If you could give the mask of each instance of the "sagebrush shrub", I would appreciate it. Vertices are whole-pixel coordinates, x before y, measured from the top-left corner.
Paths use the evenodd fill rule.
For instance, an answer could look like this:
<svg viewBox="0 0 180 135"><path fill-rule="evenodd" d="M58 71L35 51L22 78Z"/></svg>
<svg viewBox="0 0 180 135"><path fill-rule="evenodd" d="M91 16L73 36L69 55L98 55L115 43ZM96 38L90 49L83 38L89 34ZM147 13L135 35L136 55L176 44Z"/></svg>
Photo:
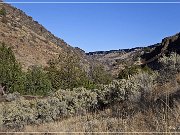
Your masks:
<svg viewBox="0 0 180 135"><path fill-rule="evenodd" d="M159 74L160 74L158 78L158 82L161 83L168 82L166 81L174 80L176 75L176 74L180 72L180 55L174 52L175 53L171 53L169 56L165 56L165 55L159 59L159 63L161 64L161 69L160 67Z"/></svg>
<svg viewBox="0 0 180 135"><path fill-rule="evenodd" d="M35 115L34 114L34 110L30 108L29 102L28 101L23 99L22 97L21 99L14 101L13 101L9 104L4 105L3 108L3 125L8 128L21 129L27 124L31 122L29 121L33 121Z"/></svg>
<svg viewBox="0 0 180 135"><path fill-rule="evenodd" d="M72 90L62 90L62 89L57 91L53 96L58 98L61 102L65 102L68 108L67 109L71 112L69 113L75 114L73 113L84 111L82 110L87 110L91 108L94 108L96 106L97 102L97 93L94 92L90 90L84 89L86 88L80 87L82 88L75 88Z"/></svg>
<svg viewBox="0 0 180 135"><path fill-rule="evenodd" d="M41 124L39 123L54 121L61 117L65 117L72 116L76 114L84 114L88 111L93 111L93 110L110 106L119 102L129 101L133 103L136 102L140 102L142 97L142 92L144 95L150 93L155 82L156 75L152 74L144 73L140 73L135 76L131 76L128 80L124 79L114 81L108 85L100 85L98 89L87 90L87 89L82 87L71 89L65 89L67 90L60 89L50 96L43 99L38 99L38 98L31 100L25 100L23 97L17 98L7 104L2 104L0 114L0 123L4 126L9 128L13 128L20 129L24 127L24 125L31 124Z"/></svg>
<svg viewBox="0 0 180 135"><path fill-rule="evenodd" d="M16 100L19 98L20 98L20 93L16 92L12 93L11 93L4 95L5 100L9 102Z"/></svg>

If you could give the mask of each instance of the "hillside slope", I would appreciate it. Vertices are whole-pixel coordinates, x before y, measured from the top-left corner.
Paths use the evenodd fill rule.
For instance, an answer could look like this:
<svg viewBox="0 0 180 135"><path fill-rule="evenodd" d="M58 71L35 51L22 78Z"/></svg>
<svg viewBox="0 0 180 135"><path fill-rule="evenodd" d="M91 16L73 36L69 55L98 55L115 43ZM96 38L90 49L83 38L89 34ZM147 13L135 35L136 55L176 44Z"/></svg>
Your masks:
<svg viewBox="0 0 180 135"><path fill-rule="evenodd" d="M139 47L128 49L111 50L109 51L100 51L87 53L87 55L93 59L94 59L102 63L106 68L109 71L115 76L119 73L119 71L123 69L127 66L130 67L130 66L135 64L136 65L140 65L141 63L140 58L141 54L142 56L147 50L148 52L160 44L154 44L156 45L151 45L147 47Z"/></svg>
<svg viewBox="0 0 180 135"><path fill-rule="evenodd" d="M8 4L2 3L0 5L0 9L5 11L6 14L1 14L0 17L0 42L4 42L7 46L11 47L15 55L17 60L21 63L24 69L26 69L31 66L35 65L42 66L47 66L47 62L51 59L53 59L57 58L60 53L66 51L73 53L76 53L80 58L83 64L88 64L86 57L84 52L78 49L72 47L65 42L61 39L55 36L36 21L34 21L32 17L28 16L22 11Z"/></svg>
<svg viewBox="0 0 180 135"><path fill-rule="evenodd" d="M179 33L175 34L175 35L164 38L160 44L150 52L149 53L145 53L140 57L143 59L142 62L143 64L147 64L155 62L155 61L163 55L165 54L166 55L170 54L172 52L177 52L175 53L180 54L180 33Z"/></svg>
<svg viewBox="0 0 180 135"><path fill-rule="evenodd" d="M180 33L176 33L178 34L164 38L161 43L159 43L145 47L138 47L130 49L124 49L105 51L100 51L87 53L88 56L104 64L106 68L106 69L110 71L112 74L116 75L118 74L120 70L124 69L126 66L139 65L144 65L149 64L147 65L152 65L164 54L169 54L172 52L178 52L176 53L180 54Z"/></svg>

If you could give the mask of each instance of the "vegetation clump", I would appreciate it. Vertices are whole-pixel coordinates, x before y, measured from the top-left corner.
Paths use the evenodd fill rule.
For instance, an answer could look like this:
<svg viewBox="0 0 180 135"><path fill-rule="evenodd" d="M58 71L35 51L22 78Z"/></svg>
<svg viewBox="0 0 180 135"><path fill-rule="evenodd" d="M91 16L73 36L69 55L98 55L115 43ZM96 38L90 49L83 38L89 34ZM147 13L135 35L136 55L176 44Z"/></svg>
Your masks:
<svg viewBox="0 0 180 135"><path fill-rule="evenodd" d="M16 60L12 50L10 49L12 48L7 48L3 42L0 46L0 84L3 86L5 86L6 93L11 92L18 92L22 94L41 95L47 95L52 89L51 83L47 75L43 70L42 68L37 67L33 67L33 68L28 70L28 72L23 72L20 65Z"/></svg>
<svg viewBox="0 0 180 135"><path fill-rule="evenodd" d="M5 8L3 6L0 10L0 16L2 16L1 21L3 23L7 24L8 21L6 15L7 13Z"/></svg>
<svg viewBox="0 0 180 135"><path fill-rule="evenodd" d="M34 67L30 69L29 69L27 73L26 74L26 80L27 80L25 84L25 93L23 94L36 95L40 95L44 96L51 92L52 91L52 87L49 77L48 79L48 75L44 72L42 68L38 67Z"/></svg>
<svg viewBox="0 0 180 135"><path fill-rule="evenodd" d="M52 83L53 88L57 89L55 90L61 89L65 89L70 88L70 89L81 86L86 85L84 84L88 82L88 79L85 72L80 65L80 62L78 57L71 52L65 52L61 54L60 54L58 58L59 59L53 60L52 59L49 63L50 66L47 68L46 69L48 72L49 77Z"/></svg>
<svg viewBox="0 0 180 135"><path fill-rule="evenodd" d="M139 70L137 66L133 66L131 67L125 67L125 69L120 72L118 76L118 79L127 79L131 76L138 73Z"/></svg>
<svg viewBox="0 0 180 135"><path fill-rule="evenodd" d="M71 53L64 52L64 54L60 54L58 59L49 61L49 67L48 67L44 69L36 66L29 68L27 72L23 72L20 65L16 60L12 50L10 49L12 48L7 48L3 42L0 48L0 75L1 73L0 80L0 84L5 87L7 91L11 92L15 92L16 91L22 94L29 95L34 95L45 96L49 94L53 91L56 91L60 89L70 89L72 90L74 88L83 87L88 89L92 89L96 88L99 84L107 84L111 82L111 78L105 71L101 66L94 66L90 73L87 73L81 65L80 63L81 63L79 59L75 54Z"/></svg>
<svg viewBox="0 0 180 135"><path fill-rule="evenodd" d="M91 68L91 74L90 75L93 83L96 84L110 84L112 81L113 80L111 74L107 73L107 71L105 71L104 67L101 65L97 65L92 67Z"/></svg>
<svg viewBox="0 0 180 135"><path fill-rule="evenodd" d="M7 12L6 14L6 10L3 6L0 10L0 15L5 16L6 16Z"/></svg>
<svg viewBox="0 0 180 135"><path fill-rule="evenodd" d="M160 83L168 82L170 80L174 81L176 74L180 73L180 55L174 52L170 54L169 55L169 56L164 55L164 56L160 58L158 62L159 62L160 66L159 72L160 76L159 74L159 80L158 78L159 83Z"/></svg>
<svg viewBox="0 0 180 135"><path fill-rule="evenodd" d="M58 58L58 59L53 60L49 61L49 67L45 68L48 73L49 78L51 81L53 88L57 90L60 89L71 89L79 87L84 87L88 89L96 88L96 85L101 84L107 84L111 82L111 76L108 74L106 72L103 68L102 66L95 66L91 67L90 72L85 71L81 64L81 62L78 56L72 52L65 52L61 54L60 54Z"/></svg>
<svg viewBox="0 0 180 135"><path fill-rule="evenodd" d="M134 65L130 67L126 67L121 71L120 72L118 75L118 79L128 79L129 77L142 72L145 72L150 74L154 72L147 66L147 65L143 67L136 65Z"/></svg>
<svg viewBox="0 0 180 135"><path fill-rule="evenodd" d="M24 77L21 68L20 64L16 61L15 57L11 49L6 47L4 43L0 44L0 83L3 87L4 85L7 92L7 89L9 92L20 91L18 92L24 91L24 86L23 81L24 83Z"/></svg>
<svg viewBox="0 0 180 135"><path fill-rule="evenodd" d="M2 104L0 112L0 117L2 120L1 124L7 128L22 129L25 125L34 124L38 124L46 122L50 122L55 121L60 118L82 114L86 114L87 112L96 111L120 102L125 101L136 102L140 102L142 98L142 93L150 93L154 84L155 76L151 76L146 73L144 74L140 74L133 76L127 80L123 79L118 81L114 81L108 85L103 85L99 86L99 89L93 89L89 90L82 87L70 89L65 89L67 90L60 89L46 98L42 99L26 100L22 97L16 98L12 100L7 104L9 105ZM16 93L11 95L17 95Z"/></svg>

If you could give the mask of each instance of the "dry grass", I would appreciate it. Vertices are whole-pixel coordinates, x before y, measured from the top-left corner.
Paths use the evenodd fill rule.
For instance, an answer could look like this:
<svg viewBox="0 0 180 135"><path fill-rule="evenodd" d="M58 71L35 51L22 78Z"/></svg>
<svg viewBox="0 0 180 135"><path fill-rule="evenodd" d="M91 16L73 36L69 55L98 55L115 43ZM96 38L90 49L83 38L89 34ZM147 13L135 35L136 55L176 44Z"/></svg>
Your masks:
<svg viewBox="0 0 180 135"><path fill-rule="evenodd" d="M104 110L97 113L89 114L84 115L86 116L77 116L73 117L60 121L33 126L26 126L24 130L24 132L47 132L45 133L52 132L60 132L64 134L69 134L73 132L83 132L80 134L95 133L100 134L100 131L103 135L104 134L120 133L129 132L125 134L132 134L132 132L140 134L146 134L141 132L160 132L160 134L174 134L175 132L180 133L180 104L179 100L173 101L173 103L174 107L170 106L166 99L162 99L161 103L157 102L151 103L154 104L154 109L153 107L147 108L143 110L135 112L132 116L128 115L129 112L125 112L125 114L118 114L122 111L120 106L116 105L116 109L113 108ZM164 87L163 91L174 88L172 85L168 84L168 87ZM172 100L174 99L172 95L168 98L168 100ZM126 115L127 117L122 118L121 115ZM129 103L129 108L131 108L131 106ZM174 91L174 90L170 92L170 93ZM162 96L164 97L164 93ZM153 133L148 133L151 134Z"/></svg>
<svg viewBox="0 0 180 135"><path fill-rule="evenodd" d="M93 133L102 132L108 134L112 134L109 132L163 132L167 132L168 134L172 134L172 132L177 132L180 125L180 105L178 105L176 109L172 111L167 111L168 113L164 112L166 111L161 110L161 112L155 112L155 110L151 108L147 110L144 112L138 112L132 117L128 117L125 119L123 119L119 117L114 117L111 109L108 109L104 111L98 113L92 114L88 114L84 116L77 116L64 120L51 123L41 124L43 125L30 126L26 126L24 130L24 132L46 132L44 133L53 132L59 132L64 134L68 134L74 132L85 132L80 134L86 134L89 132L95 132Z"/></svg>

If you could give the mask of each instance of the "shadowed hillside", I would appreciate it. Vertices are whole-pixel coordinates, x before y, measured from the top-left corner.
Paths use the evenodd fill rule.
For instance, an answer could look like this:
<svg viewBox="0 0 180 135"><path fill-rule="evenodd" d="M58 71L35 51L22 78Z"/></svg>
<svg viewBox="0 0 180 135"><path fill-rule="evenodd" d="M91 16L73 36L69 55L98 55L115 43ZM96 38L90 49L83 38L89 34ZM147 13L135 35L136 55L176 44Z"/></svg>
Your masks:
<svg viewBox="0 0 180 135"><path fill-rule="evenodd" d="M180 54L180 33L176 34L176 35L164 38L162 41L155 49L148 53L143 54L141 57L144 61L143 64L147 64L152 62L156 60L161 57L161 56L165 54L166 55L170 54L171 52L175 52L179 54Z"/></svg>

